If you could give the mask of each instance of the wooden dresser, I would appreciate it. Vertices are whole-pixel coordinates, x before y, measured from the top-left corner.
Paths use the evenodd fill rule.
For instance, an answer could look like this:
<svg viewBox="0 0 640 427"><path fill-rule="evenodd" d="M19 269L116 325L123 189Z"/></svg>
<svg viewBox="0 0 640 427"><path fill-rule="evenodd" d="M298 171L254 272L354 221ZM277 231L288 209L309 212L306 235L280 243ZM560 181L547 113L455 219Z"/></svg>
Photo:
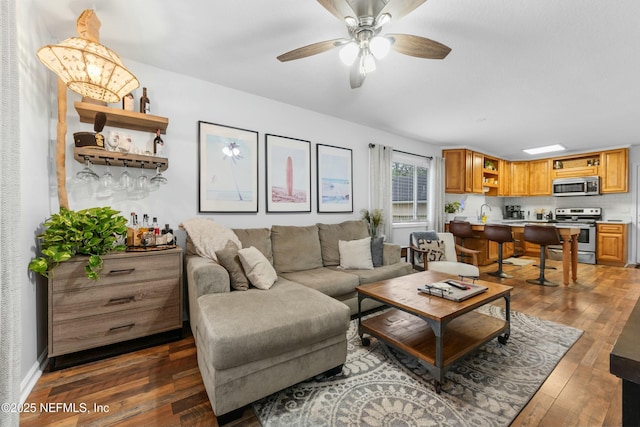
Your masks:
<svg viewBox="0 0 640 427"><path fill-rule="evenodd" d="M177 248L161 251L115 253L103 256L104 264L100 279L94 282L86 278L84 268L86 257L76 257L59 265L48 282L48 355L55 367L55 357L182 328L182 250Z"/></svg>

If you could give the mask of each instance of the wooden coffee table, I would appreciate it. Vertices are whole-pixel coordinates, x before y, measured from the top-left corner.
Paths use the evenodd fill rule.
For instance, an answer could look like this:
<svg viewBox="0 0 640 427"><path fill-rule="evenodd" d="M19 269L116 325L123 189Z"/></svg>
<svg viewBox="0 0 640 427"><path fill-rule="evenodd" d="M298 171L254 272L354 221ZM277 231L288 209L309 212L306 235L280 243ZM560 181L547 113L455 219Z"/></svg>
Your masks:
<svg viewBox="0 0 640 427"><path fill-rule="evenodd" d="M446 373L453 363L468 355L485 343L497 337L502 344L506 344L510 331L510 294L512 287L478 280L474 283L488 287L487 291L463 301L456 302L417 291L418 287L445 279L458 277L440 273L427 271L369 284L358 286L358 332L363 345L369 345L369 338L363 337L365 333L374 336L400 351L417 358L421 364L427 368L434 377L436 391L439 393ZM393 308L371 318L362 319L361 302L367 298L372 298ZM474 309L504 297L506 317L502 319L478 313Z"/></svg>

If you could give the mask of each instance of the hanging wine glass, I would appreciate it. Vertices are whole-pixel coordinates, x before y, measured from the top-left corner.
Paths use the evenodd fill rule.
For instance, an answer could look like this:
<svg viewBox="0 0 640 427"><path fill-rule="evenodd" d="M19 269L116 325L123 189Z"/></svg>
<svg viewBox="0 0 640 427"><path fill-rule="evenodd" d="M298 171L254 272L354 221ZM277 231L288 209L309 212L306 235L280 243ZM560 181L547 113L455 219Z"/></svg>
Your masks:
<svg viewBox="0 0 640 427"><path fill-rule="evenodd" d="M88 181L95 181L99 180L99 175L94 172L92 168L92 164L89 157L85 157L85 167L81 171L77 172L76 176L80 179Z"/></svg>
<svg viewBox="0 0 640 427"><path fill-rule="evenodd" d="M121 191L129 191L132 185L132 179L131 175L128 170L128 160L124 159L122 160L124 168L120 175L117 183L114 187L114 190Z"/></svg>
<svg viewBox="0 0 640 427"><path fill-rule="evenodd" d="M102 199L110 197L113 193L113 185L114 181L112 173L110 171L110 167L109 160L106 160L106 169L105 173L101 176L98 184L98 188L96 192L96 198Z"/></svg>
<svg viewBox="0 0 640 427"><path fill-rule="evenodd" d="M151 178L150 181L154 190L156 190L161 186L159 185L163 185L167 183L167 178L162 175L161 168L161 163L157 163L156 166L156 175Z"/></svg>
<svg viewBox="0 0 640 427"><path fill-rule="evenodd" d="M141 162L141 172L139 176L135 180L132 192L130 193L130 197L136 199L140 199L144 198L148 195L149 189L149 178L145 173L144 166L144 162Z"/></svg>

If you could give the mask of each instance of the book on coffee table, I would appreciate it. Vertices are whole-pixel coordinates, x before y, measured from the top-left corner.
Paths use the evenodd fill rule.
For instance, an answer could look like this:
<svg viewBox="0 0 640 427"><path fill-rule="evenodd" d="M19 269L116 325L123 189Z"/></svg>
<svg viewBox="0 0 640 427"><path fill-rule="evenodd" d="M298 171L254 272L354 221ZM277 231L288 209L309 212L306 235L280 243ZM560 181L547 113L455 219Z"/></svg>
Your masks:
<svg viewBox="0 0 640 427"><path fill-rule="evenodd" d="M443 298L457 302L462 301L484 292L488 289L486 286L470 283L460 281L451 279L441 281L424 285L418 288L419 291L429 295L437 296Z"/></svg>

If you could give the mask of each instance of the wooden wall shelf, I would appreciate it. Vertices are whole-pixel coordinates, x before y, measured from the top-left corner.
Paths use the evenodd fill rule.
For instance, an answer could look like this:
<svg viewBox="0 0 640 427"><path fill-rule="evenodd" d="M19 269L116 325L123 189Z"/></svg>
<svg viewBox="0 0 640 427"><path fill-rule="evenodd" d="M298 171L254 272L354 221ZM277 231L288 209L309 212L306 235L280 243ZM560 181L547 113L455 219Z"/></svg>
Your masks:
<svg viewBox="0 0 640 427"><path fill-rule="evenodd" d="M116 152L109 151L92 147L74 147L74 159L79 162L84 164L88 157L93 164L104 165L108 164L111 166L124 166L125 161L128 167L135 168L141 168L143 164L145 169L155 169L159 163L161 171L166 170L170 166L167 158Z"/></svg>
<svg viewBox="0 0 640 427"><path fill-rule="evenodd" d="M153 133L158 129L165 135L168 125L168 118L114 108L83 102L75 101L74 106L80 117L81 122L94 124L95 116L99 111L105 113L107 117L106 126L109 126Z"/></svg>

